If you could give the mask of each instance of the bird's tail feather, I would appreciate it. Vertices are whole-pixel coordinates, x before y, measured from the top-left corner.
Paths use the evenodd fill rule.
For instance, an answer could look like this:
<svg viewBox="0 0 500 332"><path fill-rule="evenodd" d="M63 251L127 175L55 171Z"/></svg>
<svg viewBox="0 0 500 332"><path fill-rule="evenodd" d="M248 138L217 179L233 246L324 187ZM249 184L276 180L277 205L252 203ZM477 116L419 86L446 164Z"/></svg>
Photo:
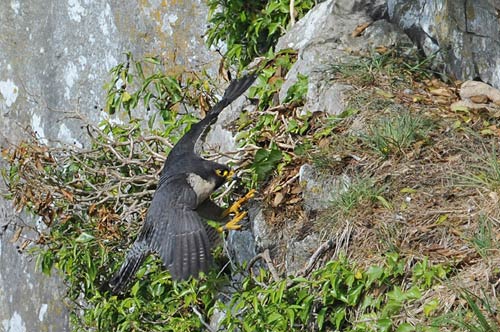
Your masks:
<svg viewBox="0 0 500 332"><path fill-rule="evenodd" d="M117 294L124 291L129 282L135 274L149 253L149 248L147 244L143 241L136 241L132 246L128 252L125 260L118 272L117 272L109 282L109 287L113 293Z"/></svg>

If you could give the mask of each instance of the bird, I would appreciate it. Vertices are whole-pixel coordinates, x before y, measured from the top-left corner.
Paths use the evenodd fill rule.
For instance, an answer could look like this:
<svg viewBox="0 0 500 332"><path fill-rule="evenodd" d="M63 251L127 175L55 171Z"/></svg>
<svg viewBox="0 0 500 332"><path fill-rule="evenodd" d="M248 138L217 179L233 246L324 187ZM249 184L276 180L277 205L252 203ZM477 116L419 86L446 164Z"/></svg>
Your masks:
<svg viewBox="0 0 500 332"><path fill-rule="evenodd" d="M246 216L246 211L240 212L240 206L254 195L253 189L226 210L210 200L210 195L225 182L233 177L234 173L229 166L202 158L197 152L201 139L217 119L221 111L247 90L256 78L256 74L249 74L239 79L231 81L222 98L216 105L212 107L204 118L191 126L190 130L175 144L165 160L157 186L143 224L134 242L127 252L124 262L108 283L107 288L116 294L123 293L148 254L157 253L174 280L185 280L191 277L197 277L200 272L207 272L211 264L211 251L213 243L223 230L237 230L241 228L240 221ZM207 224L205 220L224 221L232 214L236 216L218 230Z"/></svg>

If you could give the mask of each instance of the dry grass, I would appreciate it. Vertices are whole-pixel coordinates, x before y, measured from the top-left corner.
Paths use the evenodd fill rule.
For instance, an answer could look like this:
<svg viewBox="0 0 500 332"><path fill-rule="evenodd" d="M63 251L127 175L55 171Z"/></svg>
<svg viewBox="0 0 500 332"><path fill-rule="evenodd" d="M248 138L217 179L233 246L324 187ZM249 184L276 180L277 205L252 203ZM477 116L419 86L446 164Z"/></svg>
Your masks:
<svg viewBox="0 0 500 332"><path fill-rule="evenodd" d="M449 281L427 292L414 308L406 308L406 314L421 320L422 303L434 298L439 300L438 314L450 313L463 307L465 301L458 296L458 289L466 288L481 297L487 297L494 303L500 303L497 294L500 290L500 208L499 203L500 173L497 168L498 131L483 131L499 125L496 115L473 111L462 114L451 111L449 105L457 99L455 85L449 85L435 79L419 80L406 72L396 85L392 85L393 77L381 77L356 87L348 105L358 111L340 123L328 138L327 144L315 145L308 161L333 177L343 174L355 179L371 179L374 189L382 199L367 199L361 195L359 201L346 211L341 200L334 200L331 207L323 211L306 214L297 203L285 208L273 206L272 199L267 199L269 222L278 233L286 234L286 239L301 239L314 232L323 240L338 236L347 226L352 227L347 246L343 248L348 256L361 267L383 263L385 252L397 252L411 264L427 258L432 263L442 263L451 269ZM383 119L390 119L401 115L402 110L426 123L426 134L414 138L402 148L382 153L367 142L362 135L375 135L369 129ZM285 182L278 175L262 191L269 194L276 191L276 184ZM274 253L274 258L279 264L287 243L282 243ZM287 178L291 178L298 170L299 164L291 164ZM336 79L353 84L360 83L349 79L347 74ZM287 192L301 192L293 188L295 184ZM333 259L337 251L324 260Z"/></svg>

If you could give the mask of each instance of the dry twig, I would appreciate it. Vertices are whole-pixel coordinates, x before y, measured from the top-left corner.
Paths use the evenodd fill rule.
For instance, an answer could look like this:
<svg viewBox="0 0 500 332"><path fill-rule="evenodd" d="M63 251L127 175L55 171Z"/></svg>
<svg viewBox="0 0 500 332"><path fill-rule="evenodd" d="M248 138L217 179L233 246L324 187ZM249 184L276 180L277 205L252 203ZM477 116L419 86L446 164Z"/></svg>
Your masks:
<svg viewBox="0 0 500 332"><path fill-rule="evenodd" d="M272 276L274 281L276 282L280 281L280 278L278 274L270 256L268 248L263 251L265 252L260 253L255 256L248 262L247 271L251 272L251 270L253 266L259 259L263 259L266 263Z"/></svg>

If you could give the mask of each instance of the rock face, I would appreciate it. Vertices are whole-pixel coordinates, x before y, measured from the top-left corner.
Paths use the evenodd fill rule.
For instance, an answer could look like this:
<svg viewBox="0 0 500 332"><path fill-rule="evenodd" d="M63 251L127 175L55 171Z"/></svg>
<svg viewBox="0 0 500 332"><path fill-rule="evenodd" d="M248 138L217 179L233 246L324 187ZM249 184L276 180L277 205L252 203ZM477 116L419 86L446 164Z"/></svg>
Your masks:
<svg viewBox="0 0 500 332"><path fill-rule="evenodd" d="M308 92L304 109L313 112L326 112L333 115L340 114L346 107L343 96L352 87L332 82L328 74L329 66L344 63L364 54L368 54L380 46L409 46L416 45L428 55L439 51L437 60L444 61L445 70L460 79L480 79L498 87L500 83L500 22L498 18L500 2L484 0L472 1L421 0L355 1L331 0L320 3L279 40L277 49L292 48L298 50L298 59L287 75L286 80L280 93L280 100L283 100L289 87L297 81L298 73L308 77ZM311 165L304 165L301 170L301 176L305 210L320 210L326 207L330 198L343 189L338 184L348 185L348 179L344 175L322 179L316 175L316 170ZM306 238L292 246L287 246L287 272L297 270L307 257L296 254L299 247L303 249L316 241ZM266 232L257 230L258 243L267 243L271 241L262 236ZM362 24L370 25L360 34L352 34ZM295 258L290 265L289 257ZM289 238L285 242L292 243Z"/></svg>
<svg viewBox="0 0 500 332"><path fill-rule="evenodd" d="M345 108L343 95L350 87L343 84L331 84L328 74L328 70L332 65L346 62L355 58L354 54L366 54L378 46L412 45L410 39L395 25L383 20L373 21L384 16L385 1L333 1L329 0L321 3L314 8L279 40L277 49L293 48L299 52L298 59L287 75L286 80L280 92L280 100L284 99L290 86L296 82L298 74L307 75L309 83L305 109L312 112L324 111L332 115L339 115ZM359 25L371 23L361 36L353 36L352 33Z"/></svg>
<svg viewBox="0 0 500 332"><path fill-rule="evenodd" d="M211 73L216 72L218 56L206 49L202 38L208 10L204 1L177 2L152 0L136 1L99 0L95 1L83 0L25 1L0 1L0 146L18 142L26 135L24 128L31 127L43 139L50 143L60 141L85 145L85 133L77 122L65 117L64 111L78 110L92 121L100 121L104 115L100 110L104 103L104 83L109 79L108 70L125 60L124 52L131 52L136 59L149 55L159 55L172 65L169 69L174 73L189 70L200 70L203 66ZM64 291L61 280L56 277L47 277L34 270L35 260L31 257L18 254L14 245L8 241L14 236L12 227L3 228L12 220L20 220L14 214L11 202L0 198L0 267L0 331L11 332L40 331L67 332L69 321L63 300ZM21 216L25 222L31 223L29 216ZM0 181L0 192L4 192L3 181Z"/></svg>
<svg viewBox="0 0 500 332"><path fill-rule="evenodd" d="M306 212L321 210L328 208L332 199L336 196L336 194L344 192L349 187L351 180L347 175L343 175L336 177L332 177L332 175L327 173L323 173L313 166L305 163L300 169L299 174L299 179L303 192L303 204Z"/></svg>
<svg viewBox="0 0 500 332"><path fill-rule="evenodd" d="M411 41L399 27L383 19L385 11L385 1L360 1L329 0L319 4L308 13L278 41L277 49L292 48L298 51L298 59L288 73L280 94L280 100L283 100L289 87L296 83L299 73L308 77L308 90L304 110L312 112L325 112L331 115L338 115L344 111L347 106L343 96L353 88L348 85L333 82L328 70L333 66L354 60L361 54L369 54L377 47L412 46ZM301 270L311 255L321 245L321 240L314 233L304 237L290 238L293 231L283 230L282 236L277 237L276 234L266 229L266 223L259 218L254 223L254 231L258 248L275 247L284 248L284 257L286 274L294 274ZM312 215L331 206L330 200L349 186L350 178L344 174L336 175L324 174L313 166L306 164L301 167L299 177L302 190L304 212ZM360 35L353 35L353 31L365 24L369 25ZM289 220L290 228L296 227L297 221ZM277 243L280 237L283 243Z"/></svg>
<svg viewBox="0 0 500 332"><path fill-rule="evenodd" d="M419 0L415 1L403 0L387 0L388 12L391 21L399 25L422 49L427 56L437 52L437 57L444 62L445 70L460 80L479 79L495 87L500 88L500 22L498 15L500 8L500 2L493 0L476 0L472 1L464 0Z"/></svg>

